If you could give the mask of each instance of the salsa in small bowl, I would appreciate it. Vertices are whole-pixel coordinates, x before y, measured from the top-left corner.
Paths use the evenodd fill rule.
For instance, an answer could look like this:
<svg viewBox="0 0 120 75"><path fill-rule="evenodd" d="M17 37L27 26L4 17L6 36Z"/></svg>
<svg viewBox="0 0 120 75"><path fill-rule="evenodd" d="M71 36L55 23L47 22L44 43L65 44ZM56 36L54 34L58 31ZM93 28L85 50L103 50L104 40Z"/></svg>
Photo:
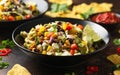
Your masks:
<svg viewBox="0 0 120 75"><path fill-rule="evenodd" d="M105 27L106 29L111 30L112 28L116 28L119 23L120 25L120 14L113 12L103 12L101 13L97 13L90 16L89 19L91 21L99 24Z"/></svg>

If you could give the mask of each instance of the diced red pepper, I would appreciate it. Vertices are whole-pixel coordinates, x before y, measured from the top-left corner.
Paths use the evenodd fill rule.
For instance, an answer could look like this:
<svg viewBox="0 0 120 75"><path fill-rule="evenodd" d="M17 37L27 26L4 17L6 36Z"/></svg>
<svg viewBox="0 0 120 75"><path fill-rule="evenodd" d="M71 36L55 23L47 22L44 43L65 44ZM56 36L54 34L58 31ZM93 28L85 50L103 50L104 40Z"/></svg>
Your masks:
<svg viewBox="0 0 120 75"><path fill-rule="evenodd" d="M47 38L53 37L51 36L55 33L53 32L51 32L47 35Z"/></svg>

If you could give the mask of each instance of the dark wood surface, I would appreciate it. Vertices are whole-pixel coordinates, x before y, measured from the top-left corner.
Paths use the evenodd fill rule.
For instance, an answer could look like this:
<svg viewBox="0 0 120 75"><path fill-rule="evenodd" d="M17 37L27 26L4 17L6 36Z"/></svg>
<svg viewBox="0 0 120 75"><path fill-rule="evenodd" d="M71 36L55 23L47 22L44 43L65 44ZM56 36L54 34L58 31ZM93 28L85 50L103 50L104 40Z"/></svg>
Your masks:
<svg viewBox="0 0 120 75"><path fill-rule="evenodd" d="M105 58L107 57L107 56L111 54L116 53L116 48L118 47L113 44L113 39L116 38L120 37L120 34L118 34L118 29L120 29L120 25L116 25L118 26L116 28L112 27L112 28L109 32L111 36L110 37L111 39L109 45L102 51L98 53L89 59L81 61L79 65L76 65L72 67L62 68L55 68L48 66L43 65L38 62L32 58L31 58L25 54L16 47L12 49L12 54L11 52L8 56L4 56L3 59L3 61L5 61L9 62L10 66L6 69L0 69L0 75L6 75L9 70L14 66L12 65L19 64L20 64L28 69L32 74L33 75L64 75L66 73L70 73L74 72L75 74L76 75L84 75L86 66L93 65L95 65L99 67L99 71L98 72L93 74L94 75L110 75L110 74L112 71L113 64ZM114 6L113 7L112 11L114 11L120 13L120 0L74 0L74 4L77 4L85 2L87 3L94 2L108 2L113 3ZM11 39L12 30L7 30L7 28L3 29L1 29L0 32L0 40L7 39L7 38ZM44 15L43 17L45 17Z"/></svg>

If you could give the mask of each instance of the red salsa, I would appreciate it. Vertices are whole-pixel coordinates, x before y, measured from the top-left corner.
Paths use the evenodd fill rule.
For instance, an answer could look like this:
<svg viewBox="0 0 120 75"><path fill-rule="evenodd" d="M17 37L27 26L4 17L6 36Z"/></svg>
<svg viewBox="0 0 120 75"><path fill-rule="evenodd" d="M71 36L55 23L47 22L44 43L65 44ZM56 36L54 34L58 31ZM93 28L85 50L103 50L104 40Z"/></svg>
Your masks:
<svg viewBox="0 0 120 75"><path fill-rule="evenodd" d="M94 15L91 19L93 21L98 23L109 24L119 23L120 22L120 18L115 15L115 13L111 12L104 12L106 13L102 13Z"/></svg>

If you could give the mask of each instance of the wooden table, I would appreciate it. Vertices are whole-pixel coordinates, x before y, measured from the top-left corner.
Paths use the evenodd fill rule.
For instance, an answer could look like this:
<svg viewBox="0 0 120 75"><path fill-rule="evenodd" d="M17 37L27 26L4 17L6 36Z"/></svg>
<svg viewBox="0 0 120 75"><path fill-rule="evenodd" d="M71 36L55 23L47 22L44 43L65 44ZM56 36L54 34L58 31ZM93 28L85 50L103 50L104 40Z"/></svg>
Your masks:
<svg viewBox="0 0 120 75"><path fill-rule="evenodd" d="M109 32L111 36L111 39L109 45L102 51L98 53L89 59L87 60L83 63L80 62L80 64L76 66L65 68L55 68L43 65L31 58L22 52L16 47L12 49L12 54L11 52L8 56L4 56L3 59L3 61L5 61L9 62L10 66L6 69L1 69L0 71L0 75L6 75L8 71L9 70L14 66L12 65L19 64L20 64L28 69L32 74L33 75L64 75L66 73L70 73L74 72L75 74L76 75L84 75L86 66L93 65L95 65L99 67L99 71L98 72L93 74L94 75L110 75L110 73L111 73L113 69L112 70L113 64L105 58L107 57L107 56L111 54L116 53L116 48L118 47L113 44L113 39L116 38L120 37L120 36L117 31L118 31L119 28L120 30L120 25L118 25L116 29L114 27L112 31L111 29ZM74 4L84 3L82 2L90 3L91 1L104 2L104 1L107 2L113 3L114 7L113 6L113 11L120 13L120 0L113 0L115 1L111 0L74 0ZM11 39L11 35L12 31L8 31L7 29L1 29L0 32L0 40L7 39L7 38ZM43 17L45 17L44 15Z"/></svg>

